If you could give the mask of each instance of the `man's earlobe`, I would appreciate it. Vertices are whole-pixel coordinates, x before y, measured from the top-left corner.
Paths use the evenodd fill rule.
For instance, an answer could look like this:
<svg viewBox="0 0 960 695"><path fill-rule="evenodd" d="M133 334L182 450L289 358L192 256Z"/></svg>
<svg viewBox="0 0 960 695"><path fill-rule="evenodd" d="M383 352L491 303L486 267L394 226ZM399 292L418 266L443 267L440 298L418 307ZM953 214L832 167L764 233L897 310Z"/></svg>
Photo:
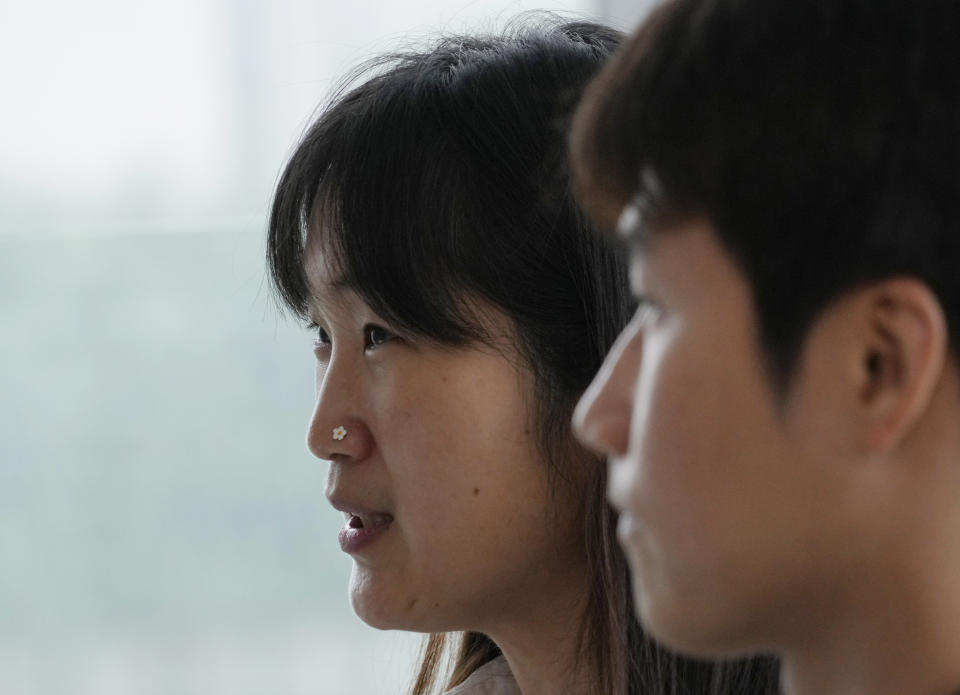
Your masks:
<svg viewBox="0 0 960 695"><path fill-rule="evenodd" d="M941 305L931 290L922 282L913 278L894 278L866 288L868 317L867 333L862 360L861 404L866 420L863 443L868 452L886 453L896 447L926 411L943 371L948 341L946 322Z"/></svg>

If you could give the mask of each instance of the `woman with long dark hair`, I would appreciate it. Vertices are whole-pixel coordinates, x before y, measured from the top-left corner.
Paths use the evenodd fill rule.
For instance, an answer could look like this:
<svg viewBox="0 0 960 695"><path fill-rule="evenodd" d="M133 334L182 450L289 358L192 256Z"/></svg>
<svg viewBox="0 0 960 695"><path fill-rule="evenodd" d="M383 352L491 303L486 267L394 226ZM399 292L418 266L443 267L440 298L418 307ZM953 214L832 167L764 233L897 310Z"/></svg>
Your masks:
<svg viewBox="0 0 960 695"><path fill-rule="evenodd" d="M314 454L330 462L327 496L346 516L339 543L354 559L350 593L357 615L375 627L429 633L413 692L500 693L772 693L775 678L769 662L716 666L670 657L646 639L632 613L627 566L616 542L614 516L605 501L605 465L574 442L570 426L571 411L633 310L620 253L592 229L568 193L563 130L582 89L620 42L620 33L602 26L537 15L496 36L442 38L430 50L389 55L366 66L322 113L300 142L278 183L269 228L268 256L272 277L283 302L315 332L317 401L307 440Z"/></svg>

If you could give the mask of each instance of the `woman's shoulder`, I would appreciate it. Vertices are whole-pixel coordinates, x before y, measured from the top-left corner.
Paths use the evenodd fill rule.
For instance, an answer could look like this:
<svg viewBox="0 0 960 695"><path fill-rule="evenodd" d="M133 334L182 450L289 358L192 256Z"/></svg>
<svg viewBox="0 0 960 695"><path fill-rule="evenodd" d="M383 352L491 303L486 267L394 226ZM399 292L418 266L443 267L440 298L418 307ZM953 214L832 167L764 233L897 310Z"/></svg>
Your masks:
<svg viewBox="0 0 960 695"><path fill-rule="evenodd" d="M445 695L521 695L520 691L504 657L499 656L476 670L462 683L447 691Z"/></svg>

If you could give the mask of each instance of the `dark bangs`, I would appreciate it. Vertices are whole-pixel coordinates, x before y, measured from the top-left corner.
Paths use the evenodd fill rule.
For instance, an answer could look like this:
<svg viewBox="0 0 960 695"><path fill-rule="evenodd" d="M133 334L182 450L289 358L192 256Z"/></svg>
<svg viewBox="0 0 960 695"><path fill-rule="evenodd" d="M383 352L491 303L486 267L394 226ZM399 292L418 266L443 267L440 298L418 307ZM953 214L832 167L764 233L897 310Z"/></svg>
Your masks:
<svg viewBox="0 0 960 695"><path fill-rule="evenodd" d="M448 37L426 52L393 54L369 64L353 79L368 78L335 101L307 132L280 178L270 219L268 254L273 281L287 306L301 317L306 314L310 288L302 265L307 234L319 242L334 270L380 315L395 326L449 345L490 339L476 310L485 302L513 318L522 344L535 341L528 351L542 360L551 341L589 340L598 365L607 346L591 338L583 287L602 270L617 276L619 268L609 251L597 241L568 194L561 135L580 90L618 39L618 33L591 25L545 23L540 16L536 24L518 26L498 37ZM583 353L569 348L562 352L576 358L575 373L583 371ZM579 38L578 27L590 29L590 40ZM571 378L585 388L590 374ZM558 365L557 376L571 365Z"/></svg>
<svg viewBox="0 0 960 695"><path fill-rule="evenodd" d="M432 72L425 74L421 58L396 56L367 65L365 71L383 69L388 60L397 62L387 73L377 75L342 98L312 127L291 160L278 187L270 229L271 270L285 303L299 315L304 315L309 298L310 284L304 273L303 256L307 235L323 249L324 256L340 279L357 292L381 316L395 325L452 345L478 336L474 324L462 310L464 280L457 257L478 250L465 248L472 239L456 232L467 212L461 207L472 200L470 180L477 175L460 165L444 127L437 96L443 87Z"/></svg>

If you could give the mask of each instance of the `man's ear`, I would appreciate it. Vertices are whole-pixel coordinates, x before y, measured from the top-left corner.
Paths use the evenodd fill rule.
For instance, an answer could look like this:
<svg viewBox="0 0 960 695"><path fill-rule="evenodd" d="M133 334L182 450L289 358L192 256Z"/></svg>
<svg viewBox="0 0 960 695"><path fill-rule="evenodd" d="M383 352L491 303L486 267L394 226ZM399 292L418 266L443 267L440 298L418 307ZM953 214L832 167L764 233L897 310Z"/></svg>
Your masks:
<svg viewBox="0 0 960 695"><path fill-rule="evenodd" d="M948 340L946 322L941 306L933 292L922 282L913 278L894 278L863 288L860 306L866 313L858 377L859 391L863 420L862 444L867 452L883 454L891 451L904 439L926 410L931 400L944 368Z"/></svg>

